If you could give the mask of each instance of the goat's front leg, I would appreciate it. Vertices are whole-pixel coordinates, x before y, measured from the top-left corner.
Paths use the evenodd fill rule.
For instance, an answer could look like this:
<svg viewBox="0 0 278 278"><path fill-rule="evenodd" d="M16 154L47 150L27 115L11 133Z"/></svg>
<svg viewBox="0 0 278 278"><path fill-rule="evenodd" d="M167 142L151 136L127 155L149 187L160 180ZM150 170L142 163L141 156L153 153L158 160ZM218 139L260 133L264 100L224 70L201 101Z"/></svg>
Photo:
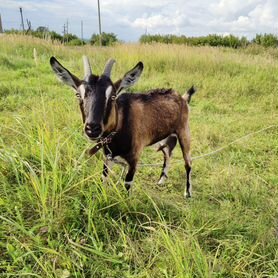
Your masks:
<svg viewBox="0 0 278 278"><path fill-rule="evenodd" d="M106 156L103 167L102 178L103 184L106 184L107 182L107 180L109 176L109 171L112 171L112 168L114 163L110 158L109 160Z"/></svg>
<svg viewBox="0 0 278 278"><path fill-rule="evenodd" d="M137 162L137 160L133 160L128 162L128 172L125 178L125 187L129 194L130 196L132 192L132 188L133 180L136 170Z"/></svg>

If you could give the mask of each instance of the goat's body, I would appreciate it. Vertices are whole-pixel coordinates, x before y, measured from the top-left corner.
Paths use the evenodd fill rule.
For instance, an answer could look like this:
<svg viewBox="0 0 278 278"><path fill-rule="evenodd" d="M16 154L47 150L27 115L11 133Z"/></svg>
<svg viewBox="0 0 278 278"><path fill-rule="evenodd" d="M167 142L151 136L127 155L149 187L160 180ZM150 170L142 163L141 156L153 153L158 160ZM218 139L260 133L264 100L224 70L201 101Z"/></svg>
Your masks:
<svg viewBox="0 0 278 278"><path fill-rule="evenodd" d="M113 138L112 142L104 148L105 155L109 155L113 158L119 156L127 162L130 168L130 175L127 174L126 183L131 183L133 178L137 162L144 147L151 145L164 140L160 148L164 155L164 164L159 184L162 183L167 175L171 153L176 144L178 138L180 142L184 142L189 151L189 135L188 118L189 108L187 100L171 89L160 89L158 90L153 90L147 93L138 93L134 94L130 93L122 94L117 100L118 121L116 130L116 134ZM106 165L104 168L104 175L106 176L108 172Z"/></svg>
<svg viewBox="0 0 278 278"><path fill-rule="evenodd" d="M152 91L148 93L137 94L127 93L121 95L117 101L118 111L118 122L116 130L117 134L114 137L112 142L108 145L107 152L111 151L114 156L120 156L125 159L132 153L136 152L147 146L152 145L166 138L172 134L176 134L187 125L188 104L182 97L172 90L161 90L157 91Z"/></svg>

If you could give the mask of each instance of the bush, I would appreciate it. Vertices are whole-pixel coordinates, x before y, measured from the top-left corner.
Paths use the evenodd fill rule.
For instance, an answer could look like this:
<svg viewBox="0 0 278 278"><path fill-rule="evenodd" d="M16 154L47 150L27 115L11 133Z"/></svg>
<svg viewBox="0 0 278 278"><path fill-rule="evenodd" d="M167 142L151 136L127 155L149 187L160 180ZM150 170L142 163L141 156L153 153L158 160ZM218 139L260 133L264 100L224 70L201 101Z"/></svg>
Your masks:
<svg viewBox="0 0 278 278"><path fill-rule="evenodd" d="M87 43L85 41L81 41L83 40L76 38L78 39L73 39L68 42L68 45L75 46L79 46L84 45Z"/></svg>
<svg viewBox="0 0 278 278"><path fill-rule="evenodd" d="M277 47L278 45L278 37L272 34L263 34L265 35L260 34L256 34L256 36L252 41L253 43L264 46L265 47Z"/></svg>
<svg viewBox="0 0 278 278"><path fill-rule="evenodd" d="M103 32L101 38L102 46L108 46L113 45L119 41L114 33L107 33ZM93 34L91 38L90 43L92 45L100 45L100 36L97 34Z"/></svg>

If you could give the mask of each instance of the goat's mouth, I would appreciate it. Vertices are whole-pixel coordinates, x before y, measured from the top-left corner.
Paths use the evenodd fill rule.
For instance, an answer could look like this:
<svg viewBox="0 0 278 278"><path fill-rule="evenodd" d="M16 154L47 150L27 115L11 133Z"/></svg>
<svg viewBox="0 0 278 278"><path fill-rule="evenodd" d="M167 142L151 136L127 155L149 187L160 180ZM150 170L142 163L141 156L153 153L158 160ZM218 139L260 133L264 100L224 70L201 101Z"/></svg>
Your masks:
<svg viewBox="0 0 278 278"><path fill-rule="evenodd" d="M85 132L86 137L91 141L98 141L100 138L101 140L102 134L96 136L90 135L89 135Z"/></svg>
<svg viewBox="0 0 278 278"><path fill-rule="evenodd" d="M99 141L97 140L101 139L102 135L102 131L101 133L95 133L95 134L91 132L86 132L86 131L84 132L87 138L91 141Z"/></svg>

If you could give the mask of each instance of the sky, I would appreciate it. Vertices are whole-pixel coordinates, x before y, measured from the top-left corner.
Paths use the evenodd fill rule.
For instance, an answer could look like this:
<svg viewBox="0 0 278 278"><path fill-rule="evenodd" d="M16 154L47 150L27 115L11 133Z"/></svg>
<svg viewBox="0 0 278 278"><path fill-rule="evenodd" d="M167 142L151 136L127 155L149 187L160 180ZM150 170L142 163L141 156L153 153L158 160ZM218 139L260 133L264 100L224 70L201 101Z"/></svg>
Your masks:
<svg viewBox="0 0 278 278"><path fill-rule="evenodd" d="M126 0L100 0L102 31L115 33L119 39L128 42L136 42L142 34L171 34L191 36L201 36L211 34L246 36L250 39L255 37L256 33L269 33L278 34L278 0L171 0L142 0L138 1ZM0 0L0 12L2 19L2 25L5 30L13 28L17 29L21 29L21 20L19 11L19 7L22 7L26 27L26 19L30 20L32 25L32 29L43 26L62 34L64 24L68 21L69 32L81 37L81 21L83 21L83 28L84 38L89 39L93 33L98 33L98 23L97 0Z"/></svg>

